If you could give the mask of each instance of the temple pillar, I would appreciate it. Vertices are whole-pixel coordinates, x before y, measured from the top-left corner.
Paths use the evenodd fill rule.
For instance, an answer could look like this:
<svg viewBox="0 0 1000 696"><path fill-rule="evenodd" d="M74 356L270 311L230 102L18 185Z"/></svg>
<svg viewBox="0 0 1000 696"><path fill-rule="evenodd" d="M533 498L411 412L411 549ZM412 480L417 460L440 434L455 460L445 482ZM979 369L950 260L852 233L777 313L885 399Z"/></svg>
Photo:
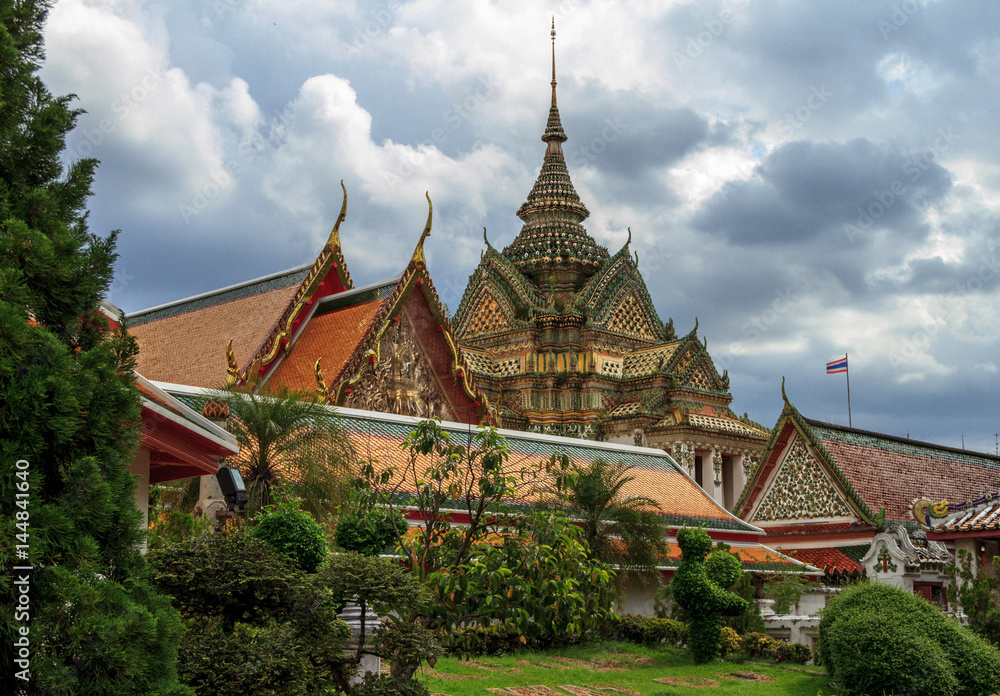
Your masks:
<svg viewBox="0 0 1000 696"><path fill-rule="evenodd" d="M731 468L732 474L732 501L726 501L726 508L731 511L734 506L741 495L747 481L747 476L745 464L747 457L745 453L732 455L732 464Z"/></svg>
<svg viewBox="0 0 1000 696"><path fill-rule="evenodd" d="M716 449L707 449L701 454L702 464L702 486L706 493L718 503L722 503L723 488L722 490L721 467L722 463L721 456L717 454Z"/></svg>

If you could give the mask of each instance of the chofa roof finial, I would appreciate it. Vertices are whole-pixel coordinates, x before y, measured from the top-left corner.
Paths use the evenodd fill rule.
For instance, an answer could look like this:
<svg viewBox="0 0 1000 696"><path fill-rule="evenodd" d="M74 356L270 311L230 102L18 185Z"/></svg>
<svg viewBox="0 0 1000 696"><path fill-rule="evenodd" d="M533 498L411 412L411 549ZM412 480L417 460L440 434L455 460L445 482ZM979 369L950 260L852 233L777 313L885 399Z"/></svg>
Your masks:
<svg viewBox="0 0 1000 696"><path fill-rule="evenodd" d="M425 192L425 196L428 202L429 210L426 224L413 255L412 262L418 262L426 265L426 259L424 254L423 245L426 238L430 235L432 223L433 208L431 200L429 197L429 192Z"/></svg>

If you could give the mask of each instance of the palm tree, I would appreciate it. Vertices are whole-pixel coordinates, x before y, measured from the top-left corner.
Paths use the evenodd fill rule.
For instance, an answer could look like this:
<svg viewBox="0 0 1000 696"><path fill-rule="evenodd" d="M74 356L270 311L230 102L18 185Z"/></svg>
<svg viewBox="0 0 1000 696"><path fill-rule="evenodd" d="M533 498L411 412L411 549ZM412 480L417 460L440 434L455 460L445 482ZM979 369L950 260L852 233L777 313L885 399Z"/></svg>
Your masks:
<svg viewBox="0 0 1000 696"><path fill-rule="evenodd" d="M353 461L353 448L335 413L317 402L311 393L285 388L261 392L234 387L214 393L214 399L229 405L229 416L226 427L235 436L240 447L240 453L228 459L228 463L239 468L249 495L248 512L252 514L273 502L276 486L302 500L302 507L322 521L335 513L346 497L348 471Z"/></svg>
<svg viewBox="0 0 1000 696"><path fill-rule="evenodd" d="M654 573L657 565L667 552L665 519L657 512L660 508L656 501L646 496L625 495L624 490L636 477L630 474L633 466L623 463L609 463L599 458L587 465L574 467L575 474L565 492L563 505L569 514L581 522L592 557L618 567L620 579L628 572L648 577Z"/></svg>

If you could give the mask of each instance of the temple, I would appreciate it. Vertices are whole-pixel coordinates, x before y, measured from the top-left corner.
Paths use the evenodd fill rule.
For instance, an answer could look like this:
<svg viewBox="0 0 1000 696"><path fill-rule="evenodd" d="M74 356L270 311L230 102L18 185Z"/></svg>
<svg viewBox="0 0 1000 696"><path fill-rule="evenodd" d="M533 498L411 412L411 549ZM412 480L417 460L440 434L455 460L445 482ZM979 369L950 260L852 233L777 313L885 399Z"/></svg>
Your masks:
<svg viewBox="0 0 1000 696"><path fill-rule="evenodd" d="M452 323L476 381L494 405L497 421L504 427L558 435L640 444L667 450L716 501L731 510L768 437L767 429L731 411L728 374L719 374L696 328L678 339L671 322L661 323L630 247L631 239L614 255L592 238L582 224L590 214L573 186L561 147L566 140L557 104L553 24L551 104L542 140L547 146L539 176L517 214L524 224L515 241L499 252L484 235L485 251L469 282Z"/></svg>
<svg viewBox="0 0 1000 696"><path fill-rule="evenodd" d="M324 247L312 264L129 315L130 329L140 343L139 369L156 381L209 388L240 385L256 389L291 389L315 394L322 403L424 418L439 418L471 425L491 420L487 397L475 385L426 268L423 245L431 230L433 208L429 206L427 222L408 264L397 277L355 289L341 250L339 229L346 216L347 197L345 188L341 212Z"/></svg>

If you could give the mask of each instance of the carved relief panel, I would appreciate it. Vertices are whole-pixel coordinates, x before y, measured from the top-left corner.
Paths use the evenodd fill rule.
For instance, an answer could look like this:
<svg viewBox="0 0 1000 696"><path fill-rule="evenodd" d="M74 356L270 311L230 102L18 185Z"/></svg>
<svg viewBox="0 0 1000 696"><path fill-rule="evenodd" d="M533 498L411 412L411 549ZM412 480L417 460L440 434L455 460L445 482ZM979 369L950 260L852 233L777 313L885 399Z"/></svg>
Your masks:
<svg viewBox="0 0 1000 696"><path fill-rule="evenodd" d="M428 360L419 346L414 329L404 314L398 321L392 321L380 340L378 363L370 366L363 377L356 384L344 405L348 407L416 417L424 419L439 417L445 420L456 420Z"/></svg>

